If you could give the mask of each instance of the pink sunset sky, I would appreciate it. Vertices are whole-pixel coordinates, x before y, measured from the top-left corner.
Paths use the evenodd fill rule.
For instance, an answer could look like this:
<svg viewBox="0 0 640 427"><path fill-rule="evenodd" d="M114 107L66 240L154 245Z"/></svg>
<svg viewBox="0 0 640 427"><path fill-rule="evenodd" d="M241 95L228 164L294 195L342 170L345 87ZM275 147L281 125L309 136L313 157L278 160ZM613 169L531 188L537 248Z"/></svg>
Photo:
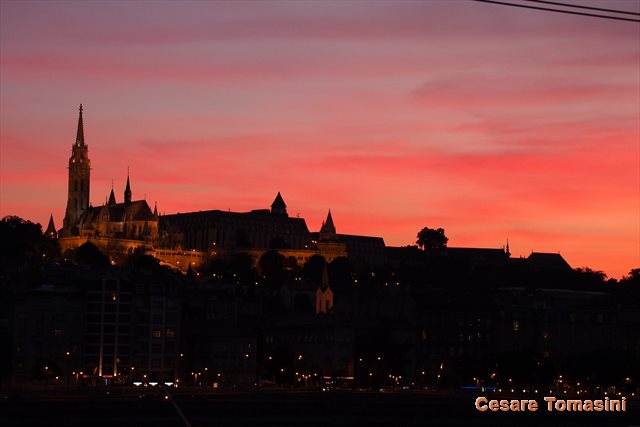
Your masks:
<svg viewBox="0 0 640 427"><path fill-rule="evenodd" d="M422 226L446 228L450 246L501 247L509 239L512 256L528 256L531 251L560 252L574 268L588 266L618 278L640 266L640 24L538 11L461 0L376 2L248 1L240 2L0 1L0 216L17 215L45 225L51 213L60 228L66 204L68 160L75 137L79 103L84 103L85 138L92 164L91 200L94 205L103 204L114 179L117 198L121 201L129 165L134 199L144 198L166 213L215 209L239 211L268 207L280 190L291 214L304 217L310 230L318 230L330 207L339 233L383 236L387 245L411 245ZM640 2L582 0L578 4L640 12Z"/></svg>

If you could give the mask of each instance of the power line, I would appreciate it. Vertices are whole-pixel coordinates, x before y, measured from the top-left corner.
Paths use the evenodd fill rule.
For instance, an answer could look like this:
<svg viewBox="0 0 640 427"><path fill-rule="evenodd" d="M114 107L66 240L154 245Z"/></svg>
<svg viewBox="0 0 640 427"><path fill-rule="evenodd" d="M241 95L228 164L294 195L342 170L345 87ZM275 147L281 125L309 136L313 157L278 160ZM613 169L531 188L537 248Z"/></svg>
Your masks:
<svg viewBox="0 0 640 427"><path fill-rule="evenodd" d="M631 15L640 16L640 13L610 9L600 8L588 6L579 5L557 2L541 0L523 0L526 1L536 3L542 3L561 6L571 8L592 10L608 12L619 14L626 14Z"/></svg>
<svg viewBox="0 0 640 427"><path fill-rule="evenodd" d="M608 15L604 15L592 14L580 12L541 7L518 4L492 0L471 0L473 1L480 2L503 5L532 9L538 10L555 12L576 15L594 17L608 19L625 21L634 22L640 23L640 19L635 19L619 17L612 16Z"/></svg>

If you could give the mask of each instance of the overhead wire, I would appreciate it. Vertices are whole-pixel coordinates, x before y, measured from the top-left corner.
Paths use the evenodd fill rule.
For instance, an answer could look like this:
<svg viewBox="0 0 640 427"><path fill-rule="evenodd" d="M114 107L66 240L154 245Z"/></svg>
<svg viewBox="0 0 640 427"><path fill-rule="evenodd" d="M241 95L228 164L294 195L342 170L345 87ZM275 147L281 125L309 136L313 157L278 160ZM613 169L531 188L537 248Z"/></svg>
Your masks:
<svg viewBox="0 0 640 427"><path fill-rule="evenodd" d="M631 15L640 16L640 13L613 9L600 8L591 6L586 6L577 4L573 4L558 2L543 0L522 0L525 1L535 3L539 3L555 5L565 7L571 8L591 10L609 12L619 14L626 14Z"/></svg>
<svg viewBox="0 0 640 427"><path fill-rule="evenodd" d="M606 19L634 22L640 23L640 19L636 19L606 15L594 14L575 11L564 10L551 8L528 5L515 3L511 3L503 1L491 0L471 0L478 2L487 3L510 6L531 9L576 15ZM530 0L524 0L527 1L532 1Z"/></svg>

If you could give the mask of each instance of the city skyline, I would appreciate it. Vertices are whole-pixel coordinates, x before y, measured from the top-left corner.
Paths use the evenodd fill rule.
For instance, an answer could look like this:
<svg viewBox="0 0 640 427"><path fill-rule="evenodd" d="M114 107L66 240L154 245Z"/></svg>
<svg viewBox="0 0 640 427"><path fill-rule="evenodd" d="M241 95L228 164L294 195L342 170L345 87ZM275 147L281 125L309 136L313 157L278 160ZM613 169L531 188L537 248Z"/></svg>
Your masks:
<svg viewBox="0 0 640 427"><path fill-rule="evenodd" d="M445 228L451 246L500 247L509 239L513 257L526 256L532 251L561 253L573 267L587 266L619 279L640 261L640 80L640 47L636 24L505 8L486 4L435 1L382 3L343 2L338 4L280 2L260 3L145 3L1 2L1 93L1 216L18 215L46 226L50 213L61 228L67 189L66 165L75 136L78 103L84 104L85 138L92 163L91 203L103 204L113 181L117 200L121 201L129 166L133 197L157 203L160 212L172 213L214 209L240 211L268 207L277 192L281 192L293 217L299 214L316 231L330 208L340 232L381 236L389 246L411 245L421 227ZM639 8L636 2L605 2L619 9Z"/></svg>

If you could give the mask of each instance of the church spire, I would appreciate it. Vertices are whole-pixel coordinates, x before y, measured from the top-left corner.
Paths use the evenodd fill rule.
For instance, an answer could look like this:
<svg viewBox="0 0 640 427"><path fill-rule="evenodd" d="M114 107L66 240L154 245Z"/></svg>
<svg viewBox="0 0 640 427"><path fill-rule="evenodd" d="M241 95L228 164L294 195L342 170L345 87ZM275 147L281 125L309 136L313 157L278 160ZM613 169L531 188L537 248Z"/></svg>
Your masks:
<svg viewBox="0 0 640 427"><path fill-rule="evenodd" d="M48 226L44 234L45 234L46 237L55 239L56 237L57 239L57 232L55 228L54 222L52 214L51 213L49 221Z"/></svg>
<svg viewBox="0 0 640 427"><path fill-rule="evenodd" d="M329 276L328 272L327 263L325 262L320 286L316 289L316 314L331 314L333 309L334 301L334 297L333 292L330 287L329 280Z"/></svg>
<svg viewBox="0 0 640 427"><path fill-rule="evenodd" d="M82 104L80 104L79 109L79 114L77 132L76 141L76 145L79 146L84 146L84 135L83 122L83 118L82 111L83 113L83 108Z"/></svg>
<svg viewBox="0 0 640 427"><path fill-rule="evenodd" d="M112 187L111 191L107 204L110 205L115 205L116 203L116 202L113 185L113 179L112 181Z"/></svg>
<svg viewBox="0 0 640 427"><path fill-rule="evenodd" d="M126 187L124 193L124 200L125 204L127 204L131 203L131 199L132 195L131 192L129 174L129 169L127 175L127 180Z"/></svg>
<svg viewBox="0 0 640 427"><path fill-rule="evenodd" d="M157 202L156 200L155 204L153 214L156 218L158 217Z"/></svg>

